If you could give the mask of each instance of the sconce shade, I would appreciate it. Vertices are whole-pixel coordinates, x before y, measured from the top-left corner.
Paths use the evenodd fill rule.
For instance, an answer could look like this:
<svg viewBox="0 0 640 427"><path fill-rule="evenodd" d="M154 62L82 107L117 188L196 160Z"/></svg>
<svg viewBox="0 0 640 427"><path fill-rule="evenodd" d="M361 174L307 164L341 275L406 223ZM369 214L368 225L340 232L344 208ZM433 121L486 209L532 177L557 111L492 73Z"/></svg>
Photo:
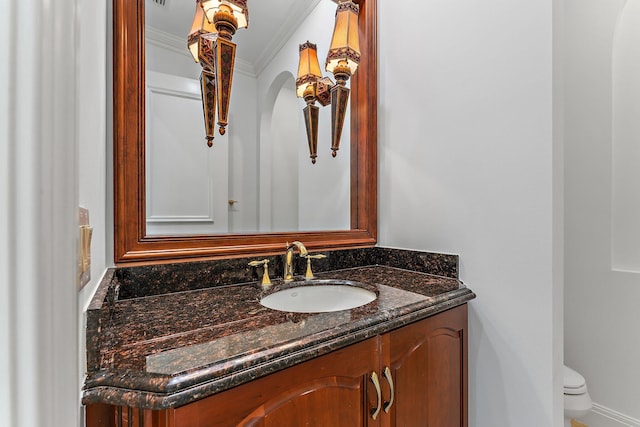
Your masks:
<svg viewBox="0 0 640 427"><path fill-rule="evenodd" d="M350 70L351 74L355 73L360 60L359 35L358 20L359 6L350 0L339 2L336 13L335 25L330 47L327 55L326 64L326 71L334 73L335 67L347 65Z"/></svg>
<svg viewBox="0 0 640 427"><path fill-rule="evenodd" d="M214 23L216 13L223 11L231 11L231 13L237 22L236 24L236 28L248 28L249 17L248 13L247 0L201 0L201 5L208 19L212 23Z"/></svg>
<svg viewBox="0 0 640 427"><path fill-rule="evenodd" d="M317 49L316 45L308 41L300 45L299 46L299 62L298 73L296 81L296 91L297 97L303 98L305 90L311 85L314 85L322 76L317 55Z"/></svg>
<svg viewBox="0 0 640 427"><path fill-rule="evenodd" d="M214 25L208 21L204 12L204 11L200 5L199 1L196 1L196 9L194 18L190 32L188 36L188 48L195 62L199 62L199 52L200 36L204 34L216 32Z"/></svg>

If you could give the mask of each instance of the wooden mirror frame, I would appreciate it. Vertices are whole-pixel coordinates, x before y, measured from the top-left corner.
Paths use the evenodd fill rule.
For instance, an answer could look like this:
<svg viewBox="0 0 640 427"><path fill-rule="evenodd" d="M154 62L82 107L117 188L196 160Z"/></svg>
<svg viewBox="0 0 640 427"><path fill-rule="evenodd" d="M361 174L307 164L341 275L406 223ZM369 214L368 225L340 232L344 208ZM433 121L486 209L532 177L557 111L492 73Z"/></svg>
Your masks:
<svg viewBox="0 0 640 427"><path fill-rule="evenodd" d="M377 238L377 0L354 0L360 5L359 25L362 60L357 71L351 79L351 229L339 231L285 232L246 234L160 236L146 236L145 141L145 59L144 0L113 0L113 68L114 172L114 262L118 265L221 258L280 253L284 251L286 241L301 240L311 250L322 250L374 246Z"/></svg>

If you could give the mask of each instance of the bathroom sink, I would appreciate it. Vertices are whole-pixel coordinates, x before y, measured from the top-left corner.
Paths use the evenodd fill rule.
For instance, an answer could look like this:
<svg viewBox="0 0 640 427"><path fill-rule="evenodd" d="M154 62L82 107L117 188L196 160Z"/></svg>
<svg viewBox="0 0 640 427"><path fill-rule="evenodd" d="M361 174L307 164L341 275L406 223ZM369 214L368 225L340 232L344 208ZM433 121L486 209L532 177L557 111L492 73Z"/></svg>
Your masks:
<svg viewBox="0 0 640 427"><path fill-rule="evenodd" d="M331 280L316 280L312 281L301 282L299 286L295 286L275 292L261 299L260 304L268 308L281 311L300 313L312 313L331 312L356 308L374 301L377 297L376 293L363 288L361 284L349 281Z"/></svg>

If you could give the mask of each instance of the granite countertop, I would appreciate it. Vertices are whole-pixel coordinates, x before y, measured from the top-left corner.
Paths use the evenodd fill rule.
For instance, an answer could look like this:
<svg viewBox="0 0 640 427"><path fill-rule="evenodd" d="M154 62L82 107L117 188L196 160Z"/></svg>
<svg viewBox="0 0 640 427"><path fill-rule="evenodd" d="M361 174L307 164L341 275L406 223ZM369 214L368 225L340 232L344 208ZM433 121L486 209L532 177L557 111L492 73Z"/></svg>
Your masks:
<svg viewBox="0 0 640 427"><path fill-rule="evenodd" d="M224 279L216 271L205 273L204 265L183 267L177 272L168 267L155 267L151 270L113 269L108 272L88 310L87 331L87 376L84 387L83 404L104 403L153 409L163 409L183 405L334 350L363 340L472 300L476 296L457 279L457 256L373 248L355 261L351 253L339 253L332 265L319 263L319 269L328 269L316 275L318 279L336 279L360 282L378 295L376 300L358 308L329 313L288 313L269 309L259 304L260 297L291 285L275 279L270 290L263 290L257 281L246 282L246 275L257 276L256 272L244 269L245 281L238 283L238 276ZM163 290L148 283L174 283ZM384 265L358 265L372 261L384 261ZM201 277L216 277L213 284ZM235 263L247 266L244 259ZM156 277L145 284L149 277Z"/></svg>

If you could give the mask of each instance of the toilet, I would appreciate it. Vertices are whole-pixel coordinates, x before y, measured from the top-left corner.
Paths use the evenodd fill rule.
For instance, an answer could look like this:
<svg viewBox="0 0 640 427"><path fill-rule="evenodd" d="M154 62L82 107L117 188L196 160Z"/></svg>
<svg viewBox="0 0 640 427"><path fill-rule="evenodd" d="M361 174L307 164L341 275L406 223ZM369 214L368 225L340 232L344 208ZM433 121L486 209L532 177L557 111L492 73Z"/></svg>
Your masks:
<svg viewBox="0 0 640 427"><path fill-rule="evenodd" d="M571 419L579 419L590 412L592 405L592 401L588 393L585 379L581 374L564 365L564 423L565 427L571 427Z"/></svg>

